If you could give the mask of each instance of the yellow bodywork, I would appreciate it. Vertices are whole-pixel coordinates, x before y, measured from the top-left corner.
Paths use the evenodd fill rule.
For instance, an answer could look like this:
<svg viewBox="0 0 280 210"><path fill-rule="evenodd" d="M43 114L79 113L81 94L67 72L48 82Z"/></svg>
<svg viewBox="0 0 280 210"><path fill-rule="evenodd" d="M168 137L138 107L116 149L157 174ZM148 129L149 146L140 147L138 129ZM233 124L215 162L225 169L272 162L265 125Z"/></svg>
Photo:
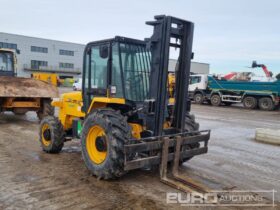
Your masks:
<svg viewBox="0 0 280 210"><path fill-rule="evenodd" d="M175 83L175 73L173 73L169 72L168 77L168 88L169 100L169 104L173 105L175 101L174 100Z"/></svg>
<svg viewBox="0 0 280 210"><path fill-rule="evenodd" d="M55 100L52 102L52 106L60 108L59 109L59 118L65 130L72 128L72 122L74 118L81 118L85 117L86 114L82 111L83 102L82 93L80 92L70 92L72 93L68 93L62 94L60 99L59 100ZM89 113L94 109L105 107L109 104L125 104L125 99L120 98L98 97L94 97L88 110L88 114ZM139 127L133 126L136 127L134 128L139 130Z"/></svg>
<svg viewBox="0 0 280 210"><path fill-rule="evenodd" d="M129 123L130 127L131 125L132 131L132 136L137 139L140 139L141 137L141 135L140 135L143 130L143 126L140 125L135 123Z"/></svg>
<svg viewBox="0 0 280 210"><path fill-rule="evenodd" d="M74 91L76 92L73 92L62 94L60 99L58 100L53 100L52 105L52 106L60 108L59 109L59 114L58 114L60 122L61 122L65 130L72 129L73 119L78 118L83 118L87 115L82 111L83 102L82 93L80 92ZM92 110L100 108L107 107L108 104L125 104L125 99L121 98L98 97L94 97L92 101L89 109L87 113L90 113ZM141 132L146 129L141 125L136 123L129 123L132 129L132 136L136 139L140 139L141 137ZM164 128L166 128L170 127L170 123L166 121L164 124ZM174 101L173 97L170 101L170 103Z"/></svg>
<svg viewBox="0 0 280 210"><path fill-rule="evenodd" d="M58 86L58 75L53 73L32 73L32 77L35 79L47 82L55 86Z"/></svg>
<svg viewBox="0 0 280 210"><path fill-rule="evenodd" d="M55 100L52 102L52 106L60 108L59 109L59 119L62 124L64 128L64 130L67 130L72 128L72 123L74 118L81 118L85 117L85 113L82 110L83 102L82 93L80 92L70 92L72 93L68 93L62 94L60 99L59 100ZM91 110L104 107L107 107L108 104L125 104L125 99L120 98L98 97L94 97L89 108L88 113L92 111ZM134 123L129 123L132 128L132 136L137 139L141 138L140 134L143 130L143 127L141 125Z"/></svg>
<svg viewBox="0 0 280 210"><path fill-rule="evenodd" d="M65 130L72 128L72 122L74 118L80 118L85 116L85 114L82 110L83 103L82 96L81 92L72 92L68 93L62 94L59 100L53 100L52 105L52 106L60 108L59 109L59 118Z"/></svg>

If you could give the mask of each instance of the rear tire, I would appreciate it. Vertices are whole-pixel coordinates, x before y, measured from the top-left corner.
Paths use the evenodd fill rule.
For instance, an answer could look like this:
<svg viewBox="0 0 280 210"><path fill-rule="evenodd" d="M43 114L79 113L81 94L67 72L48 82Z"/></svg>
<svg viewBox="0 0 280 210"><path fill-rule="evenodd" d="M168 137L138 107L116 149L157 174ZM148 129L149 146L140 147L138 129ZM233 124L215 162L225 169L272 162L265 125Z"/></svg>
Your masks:
<svg viewBox="0 0 280 210"><path fill-rule="evenodd" d="M85 120L83 127L81 141L82 151L82 155L85 162L86 167L96 176L101 179L112 179L117 178L122 176L127 172L124 169L124 160L125 156L124 151L124 145L127 144L132 137L131 134L131 128L127 122L126 118L120 114L120 112L109 109L98 109L89 114Z"/></svg>
<svg viewBox="0 0 280 210"><path fill-rule="evenodd" d="M189 113L186 114L185 123L185 131L188 132L198 131L199 129L199 124L195 122L195 116ZM186 145L182 150L187 150L197 148L201 147L199 143L195 143L195 144ZM189 158L185 158L180 160L180 164L182 164L187 161L188 161L194 157L187 157ZM190 135L192 135L191 133Z"/></svg>
<svg viewBox="0 0 280 210"><path fill-rule="evenodd" d="M198 104L202 104L204 100L204 98L202 94L200 93L196 93L193 98L195 103Z"/></svg>
<svg viewBox="0 0 280 210"><path fill-rule="evenodd" d="M263 97L259 99L259 103L257 104L259 104L259 108L262 110L267 111L271 111L275 109L275 106L271 98L269 97Z"/></svg>
<svg viewBox="0 0 280 210"><path fill-rule="evenodd" d="M196 123L195 118L195 116L193 114L187 113L185 117L185 131L188 132L198 131L199 129L199 123Z"/></svg>
<svg viewBox="0 0 280 210"><path fill-rule="evenodd" d="M243 106L247 109L256 109L257 107L257 99L255 97L251 96L246 96L243 100Z"/></svg>
<svg viewBox="0 0 280 210"><path fill-rule="evenodd" d="M48 116L44 118L43 118L40 124L40 140L41 146L43 150L44 151L48 153L59 153L62 149L64 145L64 140L65 140L63 127L59 119L53 116Z"/></svg>
<svg viewBox="0 0 280 210"><path fill-rule="evenodd" d="M215 94L211 96L210 101L211 99L211 104L214 106L220 106L221 104L221 99L219 95L217 94Z"/></svg>
<svg viewBox="0 0 280 210"><path fill-rule="evenodd" d="M37 113L37 115L40 121L41 120L45 117L48 116L53 116L55 111L54 107L51 104L51 100L49 99L50 100L45 100L42 102L42 106L40 110Z"/></svg>

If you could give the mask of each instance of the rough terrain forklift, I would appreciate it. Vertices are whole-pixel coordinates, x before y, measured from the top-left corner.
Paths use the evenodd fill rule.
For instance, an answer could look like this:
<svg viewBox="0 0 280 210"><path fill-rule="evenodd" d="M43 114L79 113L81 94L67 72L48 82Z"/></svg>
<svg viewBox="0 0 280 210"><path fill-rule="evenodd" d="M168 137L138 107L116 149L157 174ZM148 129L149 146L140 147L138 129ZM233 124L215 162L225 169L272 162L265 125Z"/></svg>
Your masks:
<svg viewBox="0 0 280 210"><path fill-rule="evenodd" d="M194 187L194 183L187 179L183 179L178 173L178 166L196 155L206 153L208 141L210 137L210 131L198 131L198 125L195 121L194 116L190 114L190 104L187 93L190 69L190 62L192 57L193 23L173 17L161 15L155 16L155 20L146 23L154 27L153 35L144 41L121 37L92 42L86 45L84 53L83 70L83 79L82 92L75 92L63 94L59 100L52 102L52 105L59 108L59 117L50 116L46 117L41 121L40 130L40 142L44 151L50 153L57 153L61 151L65 141L80 137L81 143L82 155L86 166L93 174L102 179L111 179L120 177L130 170L160 165L160 173L162 181L179 189L188 191L190 187L184 187L181 182ZM179 49L178 63L176 71L175 97L172 103L168 100L168 64L170 47ZM173 162L172 179L167 172L168 162Z"/></svg>
<svg viewBox="0 0 280 210"><path fill-rule="evenodd" d="M41 119L45 116L54 114L54 109L51 105L52 98L58 97L58 91L56 87L46 82L40 81L30 78L17 77L17 62L16 53L19 53L19 50L8 49L4 48L0 48L0 112L8 111L12 111L15 115L23 115L29 111L35 111L39 119Z"/></svg>

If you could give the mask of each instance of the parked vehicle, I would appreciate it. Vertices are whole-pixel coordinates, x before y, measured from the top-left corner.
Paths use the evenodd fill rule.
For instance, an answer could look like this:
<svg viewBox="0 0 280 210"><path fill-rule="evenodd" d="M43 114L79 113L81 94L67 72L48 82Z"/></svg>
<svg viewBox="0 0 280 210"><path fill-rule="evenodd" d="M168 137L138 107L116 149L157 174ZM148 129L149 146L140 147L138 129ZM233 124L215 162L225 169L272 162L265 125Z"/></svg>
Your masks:
<svg viewBox="0 0 280 210"><path fill-rule="evenodd" d="M54 86L45 81L38 80L33 78L29 78L17 77L17 64L16 53L19 53L19 50L15 51L10 49L0 48L0 112L11 111L17 115L23 115L29 111L35 111L39 119L41 119L45 116L54 115L54 109L51 105L52 98L58 97L58 89Z"/></svg>
<svg viewBox="0 0 280 210"><path fill-rule="evenodd" d="M254 109L258 108L262 110L270 111L275 109L279 105L280 95L280 81L268 82L235 81L219 80L211 76L198 74L198 75L190 75L189 96L195 103L200 104L207 102L215 106L226 105L230 105L234 103L243 103L243 106L248 109Z"/></svg>
<svg viewBox="0 0 280 210"><path fill-rule="evenodd" d="M73 89L74 91L78 91L82 90L82 78L80 78L74 82L73 85Z"/></svg>
<svg viewBox="0 0 280 210"><path fill-rule="evenodd" d="M131 170L150 167L157 165L160 169L161 181L167 184L185 192L197 190L204 193L210 192L200 184L195 183L189 178L183 177L178 170L179 165L197 155L207 153L210 130L199 131L199 126L195 121L195 117L189 113L190 107L186 96L188 85L192 52L192 42L194 23L169 16L160 15L155 17L155 21L146 22L154 27L154 32L149 42L116 36L115 38L91 42L85 47L83 70L83 86L82 91L63 94L59 101L55 101L51 104L59 109L58 117L50 116L44 118L40 125L40 141L43 150L48 153L57 153L61 151L65 141L77 138L81 138L81 151L85 164L92 174L96 175L100 179L114 179L122 176ZM168 87L167 74L170 47L179 49L178 69L176 73L177 81L175 85L175 99L172 105L167 104L167 91ZM167 175L169 162L173 165L172 172ZM175 45L173 41L175 38L179 41Z"/></svg>

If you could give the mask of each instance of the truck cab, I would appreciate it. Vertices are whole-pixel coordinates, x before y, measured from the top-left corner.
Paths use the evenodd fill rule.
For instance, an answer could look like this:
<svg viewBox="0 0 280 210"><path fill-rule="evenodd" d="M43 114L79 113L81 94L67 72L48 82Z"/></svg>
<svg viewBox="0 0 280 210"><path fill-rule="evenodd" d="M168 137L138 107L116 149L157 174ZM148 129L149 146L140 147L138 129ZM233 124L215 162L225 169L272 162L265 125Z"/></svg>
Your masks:
<svg viewBox="0 0 280 210"><path fill-rule="evenodd" d="M190 81L189 90L190 92L194 91L193 92L197 90L206 90L207 88L208 79L208 75L204 74L194 74L196 75L191 75L190 77Z"/></svg>
<svg viewBox="0 0 280 210"><path fill-rule="evenodd" d="M190 99L194 101L196 103L201 104L204 102L204 98L208 85L208 75L204 74L193 74L195 75L190 75L189 87L188 92L189 90L189 95Z"/></svg>

